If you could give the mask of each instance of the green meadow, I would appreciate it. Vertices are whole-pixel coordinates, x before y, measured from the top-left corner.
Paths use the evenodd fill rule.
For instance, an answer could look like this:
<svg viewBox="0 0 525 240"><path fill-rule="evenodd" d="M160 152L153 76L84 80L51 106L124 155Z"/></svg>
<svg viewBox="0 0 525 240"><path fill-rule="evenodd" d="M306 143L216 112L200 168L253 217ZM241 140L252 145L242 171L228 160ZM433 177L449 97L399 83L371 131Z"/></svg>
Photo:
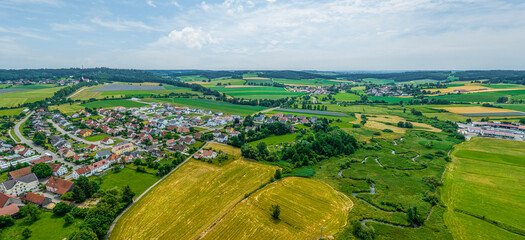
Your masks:
<svg viewBox="0 0 525 240"><path fill-rule="evenodd" d="M229 114L236 114L246 116L265 109L267 108L259 106L244 105L240 105L223 102L216 101L204 99L199 99L177 98L147 98L142 100L146 102L164 102L171 103L178 106L185 106L195 108L205 109L210 110L214 112L223 112Z"/></svg>

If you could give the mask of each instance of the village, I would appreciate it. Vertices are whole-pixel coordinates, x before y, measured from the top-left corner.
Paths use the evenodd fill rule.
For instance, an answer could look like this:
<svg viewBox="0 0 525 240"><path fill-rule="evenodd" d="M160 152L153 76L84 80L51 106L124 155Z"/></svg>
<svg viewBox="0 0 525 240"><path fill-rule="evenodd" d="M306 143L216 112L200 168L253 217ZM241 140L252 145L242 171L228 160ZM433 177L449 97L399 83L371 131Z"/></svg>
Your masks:
<svg viewBox="0 0 525 240"><path fill-rule="evenodd" d="M515 124L496 122L478 122L474 121L467 124L458 124L459 127L458 132L464 135L469 139L472 137L477 136L489 138L507 139L509 140L524 141L525 130L525 126L519 124Z"/></svg>
<svg viewBox="0 0 525 240"><path fill-rule="evenodd" d="M192 158L207 161L220 157L224 154L204 147L208 141L227 145L231 138L246 134L250 136L255 134L261 125L277 123L289 124L293 132L293 124L306 124L315 122L317 117L296 116L292 114L277 113L269 116L259 113L252 116L253 126L242 126L244 117L201 109L174 106L170 104L151 103L147 106L136 108L115 107L83 110L67 115L54 111L39 109L30 113L14 127L16 134L21 140L12 145L0 139L0 168L8 171L8 178L0 184L0 215L15 215L23 205L31 203L43 208L51 209L60 202L72 205L71 193L81 177L91 178L105 175L108 171L118 169L130 164L147 164L158 169L157 174L162 174L159 161L176 156L180 158ZM42 174L39 169L52 169L46 174Z"/></svg>

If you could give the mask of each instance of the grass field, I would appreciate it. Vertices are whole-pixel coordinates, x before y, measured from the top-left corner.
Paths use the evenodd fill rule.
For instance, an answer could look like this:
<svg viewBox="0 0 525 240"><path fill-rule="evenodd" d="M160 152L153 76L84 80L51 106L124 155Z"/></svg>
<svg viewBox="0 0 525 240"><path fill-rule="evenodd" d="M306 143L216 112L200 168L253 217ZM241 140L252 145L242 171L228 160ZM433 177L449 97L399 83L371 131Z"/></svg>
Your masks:
<svg viewBox="0 0 525 240"><path fill-rule="evenodd" d="M262 189L240 203L206 234L203 239L316 239L320 237L320 226L323 226L323 237L330 238L346 224L346 215L352 204L349 198L335 191L328 185L320 181L305 178L289 177L273 183ZM277 203L281 209L280 220L274 220L270 215L270 207Z"/></svg>
<svg viewBox="0 0 525 240"><path fill-rule="evenodd" d="M68 237L73 231L77 230L78 226L83 222L79 219L75 219L74 223L70 225L66 225L63 217L58 217L54 215L51 212L43 211L40 216L40 219L29 225L23 222L23 219L17 220L16 221L15 225L1 230L0 233L0 239L19 240L26 239L30 240L51 239L63 239ZM24 238L22 234L23 230L27 227L32 231L32 235L28 238Z"/></svg>
<svg viewBox="0 0 525 240"><path fill-rule="evenodd" d="M251 145L255 146L260 142L265 142L268 146L268 147L277 145L281 145L284 143L290 143L295 141L298 134L296 133L290 133L292 134L288 134L277 136L272 136L268 137L255 141L248 143Z"/></svg>
<svg viewBox="0 0 525 240"><path fill-rule="evenodd" d="M31 89L26 90L6 93L0 94L0 107L14 107L20 104L26 103L30 103L45 99L45 98L52 97L55 92L63 88L64 87L47 87L43 88Z"/></svg>
<svg viewBox="0 0 525 240"><path fill-rule="evenodd" d="M504 91L480 92L475 93L455 94L450 95L432 96L428 98L445 99L449 100L453 102L496 102L499 97L509 97L512 99L525 99L525 90L507 90L503 89Z"/></svg>
<svg viewBox="0 0 525 240"><path fill-rule="evenodd" d="M245 79L247 85L249 84L253 84L257 85L262 84L273 84L273 81L271 79L267 78L244 78L244 81Z"/></svg>
<svg viewBox="0 0 525 240"><path fill-rule="evenodd" d="M246 81L242 79L225 79L221 80L213 80L210 82L194 81L196 82L189 82L187 83L194 84L198 84L207 87L214 87L218 85L216 84L227 85L244 85L244 84Z"/></svg>
<svg viewBox="0 0 525 240"><path fill-rule="evenodd" d="M501 107L507 109L518 111L522 111L525 112L525 105L517 104L498 104L495 106Z"/></svg>
<svg viewBox="0 0 525 240"><path fill-rule="evenodd" d="M0 116L12 116L20 114L23 110L25 108L15 108L17 109L12 109L0 110Z"/></svg>
<svg viewBox="0 0 525 240"><path fill-rule="evenodd" d="M114 172L110 172L102 177L103 181L100 186L102 190L106 190L114 188L118 188L120 190L122 186L129 185L133 192L135 192L137 197L141 194L148 188L161 178L152 174L146 173L141 173L129 168L123 168L119 173Z"/></svg>
<svg viewBox="0 0 525 240"><path fill-rule="evenodd" d="M507 231L488 222L453 210L458 209L475 215L482 216L487 220L495 221L525 231L525 217L524 213L525 207L525 186L521 183L525 177L525 142L482 138L473 138L468 142L458 145L452 153L453 159L445 175L442 199L448 205L448 210L445 215L445 220L447 225L456 239L521 239L525 237Z"/></svg>
<svg viewBox="0 0 525 240"><path fill-rule="evenodd" d="M52 110L58 109L60 112L65 114L78 112L80 110L85 109L85 107L79 104L75 103L71 104L64 104L56 106L50 106L49 109Z"/></svg>
<svg viewBox="0 0 525 240"><path fill-rule="evenodd" d="M303 85L312 86L330 86L336 84L337 82L325 79L306 79L296 80L292 79L274 78L274 82L275 82L291 86L299 86ZM342 81L345 82L347 81Z"/></svg>
<svg viewBox="0 0 525 240"><path fill-rule="evenodd" d="M382 79L370 78L366 78L362 80L365 82L377 84L384 84L393 83L396 81L389 79Z"/></svg>
<svg viewBox="0 0 525 240"><path fill-rule="evenodd" d="M241 87L211 87L210 89L219 91L233 97L248 99L278 99L288 97L299 96L304 95L304 93L296 92L287 92L284 88L272 87L266 87L254 86L252 87L245 86Z"/></svg>
<svg viewBox="0 0 525 240"><path fill-rule="evenodd" d="M142 100L146 102L164 102L171 103L178 106L184 106L202 109L210 110L214 112L221 112L231 114L236 114L245 116L266 109L265 107L245 105L239 105L216 101L204 99L198 99L176 98L147 98Z"/></svg>
<svg viewBox="0 0 525 240"><path fill-rule="evenodd" d="M104 134L100 134L96 135L92 135L85 138L84 139L88 141L92 141L93 142L102 140L107 137L111 137L110 135Z"/></svg>
<svg viewBox="0 0 525 240"><path fill-rule="evenodd" d="M387 96L383 97L375 96L370 96L367 98L371 101L380 101L380 102L384 101L387 103L393 103L408 102L414 98L410 97L391 97Z"/></svg>
<svg viewBox="0 0 525 240"><path fill-rule="evenodd" d="M147 106L147 104L145 104L128 100L100 100L102 101L98 101L82 104L80 105L84 107L95 108L110 108L119 106L129 108L134 107L138 107Z"/></svg>
<svg viewBox="0 0 525 240"><path fill-rule="evenodd" d="M397 127L397 123L401 121L406 122L407 120L403 118L398 116L388 115L367 115L368 120L367 120L365 127L379 130L388 129L392 130L396 133L404 133L409 129ZM441 130L431 126L427 124L415 122L411 122L414 128L413 129L429 131L436 132L440 132ZM361 120L361 114L356 114L356 120L352 123L358 124Z"/></svg>
<svg viewBox="0 0 525 240"><path fill-rule="evenodd" d="M254 190L261 184L261 180L266 181L275 173L275 168L271 166L250 162L240 159L221 167L196 160L191 160L170 175L137 202L119 219L112 232L110 239L193 239L199 236L220 219L242 199L244 195Z"/></svg>
<svg viewBox="0 0 525 240"><path fill-rule="evenodd" d="M338 93L332 96L337 100L335 101L354 101L362 99L360 97L360 96L350 93Z"/></svg>
<svg viewBox="0 0 525 240"><path fill-rule="evenodd" d="M155 95L167 94L174 93L183 93L200 94L199 92L195 92L188 88L177 87L172 85L165 85L161 86L165 88L164 90L135 90L123 91L119 90L109 91L104 91L104 88L113 87L118 85L113 84L111 85L99 85L87 88L81 92L72 97L73 100L79 99L80 100L86 100L92 98L98 99L111 98L113 97L118 98L129 96L138 97L145 97ZM139 89L141 87L134 84L126 84L122 87L134 86ZM149 84L145 85L145 89L149 86L155 86Z"/></svg>

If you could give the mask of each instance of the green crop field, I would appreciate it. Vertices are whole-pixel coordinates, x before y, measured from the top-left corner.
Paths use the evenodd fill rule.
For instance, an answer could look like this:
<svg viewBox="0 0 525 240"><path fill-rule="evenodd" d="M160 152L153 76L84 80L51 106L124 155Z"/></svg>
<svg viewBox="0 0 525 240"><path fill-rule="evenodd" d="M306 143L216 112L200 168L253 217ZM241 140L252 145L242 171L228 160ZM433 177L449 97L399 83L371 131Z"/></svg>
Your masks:
<svg viewBox="0 0 525 240"><path fill-rule="evenodd" d="M208 78L204 77L202 77L199 75L190 75L188 76L180 76L176 78L180 79L185 82L190 81L201 81L206 80L207 82Z"/></svg>
<svg viewBox="0 0 525 240"><path fill-rule="evenodd" d="M508 227L518 229L525 234L525 217L524 213L525 207L525 186L521 184L525 176L525 143L516 141L481 138L472 138L471 140L457 146L452 153L452 161L445 175L442 200L449 207L445 215L445 220L447 225L456 239L524 239L525 235L519 235L508 231ZM500 226L490 223L490 221L497 221Z"/></svg>
<svg viewBox="0 0 525 240"><path fill-rule="evenodd" d="M223 85L243 85L247 82L245 80L241 79L222 79L220 80L213 80L209 82L195 82L193 83L198 84L207 87L214 87L218 85L218 84ZM191 83L193 82L189 82L187 83Z"/></svg>
<svg viewBox="0 0 525 240"><path fill-rule="evenodd" d="M496 106L506 109L512 110L525 112L525 105L519 104L496 104Z"/></svg>
<svg viewBox="0 0 525 240"><path fill-rule="evenodd" d="M337 94L332 96L338 101L354 101L362 99L360 97L360 96L350 93L337 93Z"/></svg>
<svg viewBox="0 0 525 240"><path fill-rule="evenodd" d="M229 114L236 114L246 116L262 110L267 109L265 107L257 106L243 105L239 105L216 101L204 99L198 99L176 98L147 98L142 100L146 102L164 102L171 103L178 106L184 106L202 109L207 109L216 112L221 112Z"/></svg>
<svg viewBox="0 0 525 240"><path fill-rule="evenodd" d="M412 97L390 97L386 96L384 97L374 96L370 96L367 98L371 101L384 101L388 103L399 103L402 101L406 103L413 99Z"/></svg>
<svg viewBox="0 0 525 240"><path fill-rule="evenodd" d="M133 192L138 196L144 192L148 188L161 178L149 173L142 173L132 169L126 167L126 168L120 170L120 172L110 172L102 177L102 183L100 186L102 190L106 190L116 188L120 190L122 186L129 185Z"/></svg>
<svg viewBox="0 0 525 240"><path fill-rule="evenodd" d="M323 226L323 237L330 238L342 227L346 224L347 219L346 215L352 204L349 198L340 193L336 192L328 185L320 181L305 178L289 177L268 185L240 203L206 234L203 239L317 239L320 235L320 226ZM270 215L270 207L277 203L281 208L280 220L274 220Z"/></svg>
<svg viewBox="0 0 525 240"><path fill-rule="evenodd" d="M475 93L457 94L434 96L428 98L440 99L445 99L449 100L453 102L496 102L499 97L509 97L512 99L525 99L525 90L510 90L508 91L482 92Z"/></svg>
<svg viewBox="0 0 525 240"><path fill-rule="evenodd" d="M365 82L377 84L382 84L395 83L395 81L390 79L382 79L370 78L366 78L362 80Z"/></svg>
<svg viewBox="0 0 525 240"><path fill-rule="evenodd" d="M53 96L55 92L63 88L64 87L44 87L46 88L30 89L24 89L23 91L19 91L0 94L0 107L14 107L18 105L18 104L29 103L35 102Z"/></svg>
<svg viewBox="0 0 525 240"><path fill-rule="evenodd" d="M221 167L196 160L191 160L170 175L133 205L117 222L109 239L194 239L201 235L217 222L243 198L245 194L257 189L263 179L265 183L275 173L275 167L247 161L240 159Z"/></svg>
<svg viewBox="0 0 525 240"><path fill-rule="evenodd" d="M267 84L271 84L269 85L273 84L273 83L272 79L243 79L245 80L247 85L254 85Z"/></svg>
<svg viewBox="0 0 525 240"><path fill-rule="evenodd" d="M506 84L488 84L486 85L481 85L484 87L499 89L514 88L521 88L525 87L522 85Z"/></svg>
<svg viewBox="0 0 525 240"><path fill-rule="evenodd" d="M211 87L210 89L219 91L233 97L248 99L278 99L288 97L299 96L304 95L304 93L296 92L287 92L284 88L272 87L261 87L256 86L252 87Z"/></svg>
<svg viewBox="0 0 525 240"><path fill-rule="evenodd" d="M46 211L42 211L40 218L31 224L24 223L24 219L20 219L15 221L15 225L5 228L0 231L0 239L19 240L27 239L29 240L52 239L63 239L68 237L73 231L77 230L83 220L76 219L71 225L66 225L65 222L64 217L59 217L55 216L52 212ZM23 230L27 227L32 231L31 237L25 239L22 234Z"/></svg>
<svg viewBox="0 0 525 240"><path fill-rule="evenodd" d="M72 97L73 100L79 99L82 100L86 100L91 98L100 99L109 98L140 97L146 97L156 95L161 95L173 93L186 93L195 94L199 95L201 93L190 90L189 88L178 87L171 85L163 84L164 90L126 90L118 91L120 90L110 91L99 91L99 89L104 87L108 85L99 85L87 88L81 92ZM130 84L123 84L124 87ZM142 86L147 86L146 84Z"/></svg>
<svg viewBox="0 0 525 240"><path fill-rule="evenodd" d="M15 108L17 109L12 109L0 110L0 116L14 116L20 114L23 110L25 108Z"/></svg>
<svg viewBox="0 0 525 240"><path fill-rule="evenodd" d="M80 105L84 107L95 108L110 108L119 106L129 108L134 107L138 107L147 106L147 104L145 104L128 100L103 100L99 101L91 102L83 104Z"/></svg>

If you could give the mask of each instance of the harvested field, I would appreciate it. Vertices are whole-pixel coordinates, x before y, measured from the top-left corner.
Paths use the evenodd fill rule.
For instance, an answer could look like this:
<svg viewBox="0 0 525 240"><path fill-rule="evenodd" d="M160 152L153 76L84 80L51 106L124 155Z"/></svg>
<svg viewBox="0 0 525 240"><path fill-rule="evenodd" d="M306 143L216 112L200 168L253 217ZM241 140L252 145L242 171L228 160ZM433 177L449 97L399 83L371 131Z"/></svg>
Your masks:
<svg viewBox="0 0 525 240"><path fill-rule="evenodd" d="M110 84L98 89L93 90L91 90L95 92L116 91L143 91L160 90L164 90L166 89L162 86L148 85L126 85L114 84Z"/></svg>
<svg viewBox="0 0 525 240"><path fill-rule="evenodd" d="M323 226L323 238L332 238L337 231L346 224L347 213L353 204L349 198L337 192L328 185L320 181L306 178L290 177L273 183L260 190L239 204L205 235L203 239L318 239L320 235L320 226ZM273 219L270 215L270 206L279 204L281 211L280 220Z"/></svg>
<svg viewBox="0 0 525 240"><path fill-rule="evenodd" d="M275 167L238 159L222 167L195 160L191 160L179 168L151 190L137 202L119 219L110 235L110 239L195 239L201 235L230 211L237 203L243 199L244 195L256 189L262 181L267 181L275 172Z"/></svg>
<svg viewBox="0 0 525 240"><path fill-rule="evenodd" d="M371 128L381 130L386 129L390 129L396 133L405 133L408 128L403 128L397 127L397 123L401 121L406 123L406 119L398 116L388 115L367 115L368 120L364 127ZM411 122L413 125L413 129L418 130L423 130L433 132L441 132L441 129L436 128L431 126L427 124L415 122ZM361 120L361 114L356 114L356 119L353 123L358 124Z"/></svg>
<svg viewBox="0 0 525 240"><path fill-rule="evenodd" d="M477 106L473 107L439 107L435 109L442 109L447 111L450 112L458 114L471 113L495 113L510 112L514 112L514 111L506 109L498 108L484 107L480 106Z"/></svg>

